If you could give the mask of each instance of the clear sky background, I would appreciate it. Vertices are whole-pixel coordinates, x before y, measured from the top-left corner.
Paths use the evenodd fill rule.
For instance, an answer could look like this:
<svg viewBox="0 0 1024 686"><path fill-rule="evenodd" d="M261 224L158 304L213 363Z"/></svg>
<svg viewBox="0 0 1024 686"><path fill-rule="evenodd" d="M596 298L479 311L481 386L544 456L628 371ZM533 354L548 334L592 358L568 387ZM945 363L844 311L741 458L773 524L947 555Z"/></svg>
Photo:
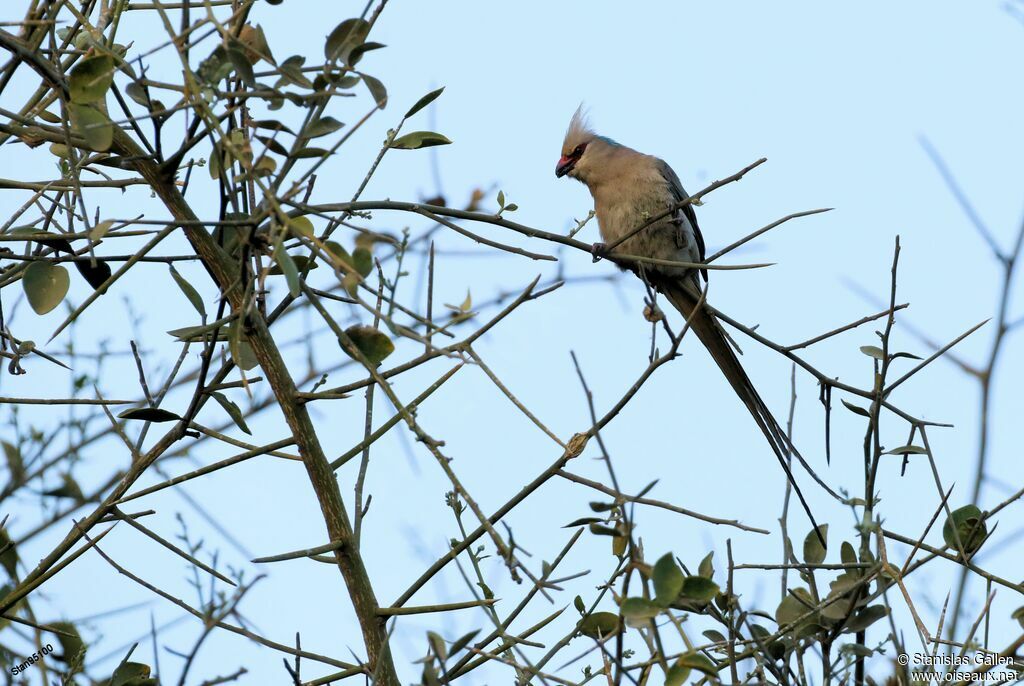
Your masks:
<svg viewBox="0 0 1024 686"><path fill-rule="evenodd" d="M1021 219L1024 92L1019 87L1024 27L1000 2L746 3L583 3L420 3L391 0L370 37L389 46L366 56L361 67L386 82L392 100L320 171L314 201L349 200L389 129L421 94L444 84L444 96L407 129L436 128L455 142L437 151L440 189L427 152L389 152L362 197L419 200L442 192L453 205L463 204L474 187L505 191L521 223L564 233L592 207L585 187L553 174L567 120L583 101L598 132L669 161L691 193L765 156L769 161L741 181L710 194L697 213L711 251L791 212L831 206L835 211L786 224L722 261L778 263L769 269L712 273L711 302L781 344L797 342L881 309L850 286L887 298L894 236L901 238L899 301L912 304L900 317L944 342L994 314L1001 271L946 187L921 142L924 137L942 155L998 242L1008 249ZM647 365L649 327L641 316L643 289L629 277L606 283L571 279L615 274L614 266L568 251L558 265L509 256L479 258L479 247L457 235L440 235L437 300L459 304L469 288L479 304L562 269L571 285L523 308L478 346L482 356L518 397L563 439L591 424L569 352L576 352L600 413L617 400ZM697 341L687 340L680 359L661 369L603 434L625 490L633 493L659 478L653 497L776 531L785 480L762 437ZM304 647L346 659L363 647L336 569L309 561L253 566L248 558L323 544L326 533L303 470L268 458L192 482L182 490L238 539L232 546L176 492L136 502L159 511L148 524L170 538L179 531L176 512L222 563L266 575L240 609L264 635L287 644L301 630ZM420 410L420 418L486 512L500 505L558 457L561 449L521 417L477 369L465 368ZM375 447L368 484L374 498L362 545L381 602L391 602L459 533L442 497L449 486L427 452L399 429ZM201 628L88 554L46 587L35 608L40 619L85 617L111 607L148 603L111 621L96 620L91 661L145 634L152 613L163 644L186 651ZM131 334L166 368L178 351L164 331L198 322L162 266L145 266L89 310L75 331L80 349L97 350L104 340L120 351ZM956 482L951 505L966 505L977 443L977 385L951 364L939 361L893 396L911 414L957 425L928 434L946 487ZM721 571L729 536L738 562L779 562L780 539L718 528L658 511L641 511L638 530L651 561L671 550L692 566L713 549ZM822 413L814 380L798 372L795 443L830 484L861 489L863 420L840 407L833 413L831 466L824 464ZM1022 344L1018 334L1006 342L992 409L991 473L978 506L992 507L1020 486ZM556 527L587 514L595 493L553 481L507 519L536 566L556 555L573 531ZM265 27L278 60L295 53L321 60L323 35L364 3L287 0L277 7L260 3L251 18ZM896 456L880 472L881 511L887 527L916 537L939 502L927 462L913 459L904 478ZM205 645L193 674L195 682L247 665L251 684L286 679L278 654L218 633ZM195 603L190 574L180 562L126 529L108 537L107 550L144 576ZM871 362L857 347L878 343L870 324L811 350L808 360L850 384L871 386ZM404 682L416 679L426 628L452 639L487 622L468 612L440 622L419 616L400 622L394 640ZM740 336L749 373L780 420L789 404L790 363ZM563 569L594 571L522 623L592 593L611 563L607 539L584 536ZM362 398L318 404L315 415L329 456L340 454L362 437ZM1020 504L1006 511L981 565L1013 580L1019 573ZM956 569L940 561L913 582L925 622L933 628ZM46 395L71 380L36 362L25 377L0 377L3 395ZM163 216L144 190L95 197L104 217ZM811 500L835 543L855 537L851 511L815 495ZM467 599L470 591L453 567L413 599L415 604ZM99 384L108 397L138 394L130 357L107 364ZM1018 635L1008 617L1024 600L1001 588L994 603L992 643L998 647ZM64 311L38 318L22 302L15 320L17 336L45 342ZM779 599L776 577L738 579L745 600L773 613ZM4 148L5 176L53 175L49 161ZM11 512L15 538L45 515L38 498L22 498ZM401 379L398 393L410 400L449 367L437 363ZM167 473L179 473L233 453L206 443L186 460L166 461ZM957 348L965 359L982 366L994 331L989 325ZM74 472L84 485L98 483L111 468L94 449ZM351 125L370 105L363 93L357 102L339 98L328 112ZM495 562L488 568L495 594L513 604L521 592ZM603 482L606 474L593 444L570 468ZM129 23L121 30L143 48L160 41L157 25ZM60 526L19 551L30 565L66 532ZM284 436L278 416L266 413L250 423L260 440ZM377 213L378 230L423 229L415 217ZM303 338L311 321L297 314L276 330L279 341ZM898 323L895 348L925 356L931 351ZM344 360L329 336L319 336L312 347L322 364ZM483 235L548 253L552 245L518 240L496 227L479 227ZM907 426L888 417L883 424L883 444L905 444ZM199 209L214 211L212 189L189 190ZM339 472L343 495L350 504L355 463ZM891 597L911 646L915 633L897 598ZM809 525L795 512L790 522L798 546ZM184 269L208 297L213 293L200 269ZM181 659L162 651L161 669L176 675ZM4 215L25 200L9 192L0 195ZM421 274L416 259L404 297L411 298ZM359 378L350 368L330 378L335 385ZM176 67L165 55L153 65L173 77ZM984 589L975 583L970 608L981 609ZM199 420L223 421L218 408L208 407ZM296 374L305 369L305 353L294 351ZM72 300L88 292L73 275ZM110 443L109 460L124 460L123 449ZM171 396L169 409L184 409L188 398ZM129 335L129 301L140 319ZM490 672L490 683L508 681L508 673ZM597 240L593 224L579 238ZM571 606L558 628L569 630ZM420 352L408 345L394 359ZM135 657L152 661L149 646Z"/></svg>

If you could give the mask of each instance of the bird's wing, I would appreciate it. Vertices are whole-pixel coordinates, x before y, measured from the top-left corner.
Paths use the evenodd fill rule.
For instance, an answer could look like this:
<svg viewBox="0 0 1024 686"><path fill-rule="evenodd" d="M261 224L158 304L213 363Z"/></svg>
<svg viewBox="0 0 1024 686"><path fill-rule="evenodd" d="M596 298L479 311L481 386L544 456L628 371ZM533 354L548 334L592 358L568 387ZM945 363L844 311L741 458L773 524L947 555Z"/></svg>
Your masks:
<svg viewBox="0 0 1024 686"><path fill-rule="evenodd" d="M676 173L667 163L659 159L659 170L666 181L676 204L689 197ZM700 262L705 260L705 244L692 204L686 204L681 209L682 215L692 228L697 243ZM700 273L706 282L708 277L706 269L701 269Z"/></svg>

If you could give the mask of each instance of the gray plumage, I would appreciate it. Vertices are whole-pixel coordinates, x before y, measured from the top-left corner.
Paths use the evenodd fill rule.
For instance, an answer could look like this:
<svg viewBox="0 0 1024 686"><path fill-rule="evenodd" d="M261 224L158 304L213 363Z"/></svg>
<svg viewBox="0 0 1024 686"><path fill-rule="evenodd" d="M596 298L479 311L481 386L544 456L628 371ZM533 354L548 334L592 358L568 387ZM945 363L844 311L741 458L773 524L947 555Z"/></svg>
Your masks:
<svg viewBox="0 0 1024 686"><path fill-rule="evenodd" d="M668 164L659 158L639 152L596 134L589 126L581 110L576 111L566 133L555 175L572 177L585 184L592 194L601 238L606 245L612 244L688 197L678 177ZM642 264L642 277L665 296L684 317L717 364L767 440L816 530L817 525L790 470L786 457L790 443L747 375L718 320L705 307L699 307L701 293L697 270L680 267L649 264ZM614 261L617 255L629 255L679 262L704 262L705 247L693 207L687 204L618 245L607 257ZM627 268L641 275L637 263L626 263ZM700 270L706 280L706 270Z"/></svg>

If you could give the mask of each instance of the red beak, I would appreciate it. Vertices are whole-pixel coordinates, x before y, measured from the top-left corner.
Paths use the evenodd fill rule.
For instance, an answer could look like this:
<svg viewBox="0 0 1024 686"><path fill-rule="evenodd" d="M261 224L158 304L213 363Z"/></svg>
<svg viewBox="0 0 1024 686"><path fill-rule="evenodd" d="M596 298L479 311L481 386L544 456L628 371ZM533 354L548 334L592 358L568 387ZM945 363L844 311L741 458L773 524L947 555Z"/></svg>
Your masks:
<svg viewBox="0 0 1024 686"><path fill-rule="evenodd" d="M560 178L572 170L576 162L575 158L568 156L562 156L557 164L555 172L556 177Z"/></svg>

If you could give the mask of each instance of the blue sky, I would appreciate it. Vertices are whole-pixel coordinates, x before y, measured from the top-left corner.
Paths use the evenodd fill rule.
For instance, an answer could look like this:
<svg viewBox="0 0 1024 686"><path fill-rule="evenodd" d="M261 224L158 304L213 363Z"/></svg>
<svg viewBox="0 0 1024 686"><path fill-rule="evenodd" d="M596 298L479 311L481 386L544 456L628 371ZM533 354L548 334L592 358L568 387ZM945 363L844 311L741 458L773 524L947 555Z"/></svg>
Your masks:
<svg viewBox="0 0 1024 686"><path fill-rule="evenodd" d="M1024 97L1017 84L1024 29L999 3L639 3L627 12L614 3L418 4L391 1L371 37L389 47L366 55L361 67L386 82L392 99L320 172L314 201L347 201L369 167L388 129L421 94L444 84L445 94L406 129L435 127L455 143L436 152L443 188L436 188L427 152L388 153L362 197L416 200L441 192L460 205L473 188L500 189L518 206L516 221L562 233L591 208L585 188L553 174L565 125L582 101L600 133L669 161L691 192L764 156L769 161L740 182L714 192L697 212L711 250L791 212L829 206L835 211L782 226L723 261L778 263L769 269L713 273L709 297L717 307L781 343L794 343L880 309L850 288L851 282L885 299L895 235L902 237L899 302L910 302L906 320L944 342L993 314L1000 272L953 198L921 145L923 136L941 153L998 241L1008 248L1022 213L1020 115ZM652 495L692 509L776 530L784 479L761 436L697 342L690 340L680 359L661 369L603 434L626 492L661 479ZM586 405L569 354L575 351L602 413L645 368L650 330L641 317L643 288L624 277L614 284L575 283L520 310L478 346L483 358L527 406L563 438L589 427ZM460 477L487 511L497 507L556 458L560 450L513 409L478 369L465 368L420 411L423 427L444 441ZM447 485L429 454L395 431L375 452L367 486L375 497L362 544L382 602L396 597L458 532L442 499ZM288 463L255 461L185 488L255 556L322 544L326 535L304 473ZM361 646L335 569L310 562L286 562L270 568L241 608L260 630L285 643L301 630L304 646L344 658ZM939 361L897 393L893 400L915 415L957 425L929 433L945 485L958 484L951 502L965 504L977 437L977 387L955 367ZM177 352L163 331L197 322L187 302L174 290L154 304L149 288L173 289L163 267L146 267L91 309L77 331L86 350L107 339L124 346L125 297L143 314L136 336L167 364ZM692 565L712 549L722 569L727 536L739 561L779 562L780 539L728 531L657 511L642 511L639 531L651 560L670 550ZM468 288L479 303L557 268L515 257L467 258L476 245L448 233L440 238L438 301L458 304ZM832 465L824 465L821 412L813 379L798 373L795 439L831 485L859 485L863 421L841 408L834 413ZM552 482L508 519L535 564L554 556L572 533L556 527L587 514L595 493ZM281 6L258 5L252 20L264 25L278 59L296 53L319 59L322 35L364 3L286 0ZM88 555L48 586L47 613L75 617L152 598ZM1020 389L1010 382L1024 374L1019 334L1006 342L992 413L991 472L1006 484L1019 485ZM938 502L928 465L916 460L902 479L897 457L880 470L881 512L887 527L917 536ZM850 384L870 386L871 362L857 348L878 342L868 325L808 352L808 360ZM212 676L245 663L253 675L283 675L277 655L228 636L216 636L201 654L195 675ZM108 546L141 573L194 601L181 564L120 530ZM486 621L467 612L439 623L418 617L401 623L395 643L406 682L414 678L426 628L454 638ZM741 337L750 374L780 420L789 403L789 362ZM172 537L178 511L225 563L255 569L173 493L145 501L158 512L149 525ZM362 399L325 403L315 409L329 455L343 452L362 435ZM611 563L606 540L585 535L565 569L595 571L537 617L590 592ZM152 610L158 624L178 618L177 610L157 601L113 625L99 623L109 650L144 633ZM923 571L915 582L927 624L933 627L955 570L948 564ZM142 190L94 197L104 217L160 212ZM39 395L69 379L38 366L26 377L0 379L3 395ZM830 522L833 541L854 538L852 513L813 496L818 519ZM134 365L122 358L109 365L100 385L109 396L134 392ZM466 599L469 592L454 568L413 602ZM994 645L1015 638L1008 614L1022 603L1004 588L995 599ZM37 318L23 305L17 320L20 337L46 340L62 315ZM741 579L744 600L775 610L778 580ZM409 400L448 368L440 363L402 378L396 390ZM610 275L614 267L566 252L561 267L570 276ZM992 335L991 325L957 348L967 359L982 364ZM233 453L206 444L185 462L167 463L170 474ZM1005 545L982 564L1013 579L1020 562ZM162 642L185 649L199 628L186 620L161 635ZM606 476L593 445L570 468L599 481ZM328 113L351 125L370 105L339 98ZM425 226L411 216L376 214L375 227L394 231ZM24 498L13 513L15 534L39 516L38 501ZM1019 505L1004 512L996 540L1015 536L1021 524ZM81 481L99 480L110 468L93 453L81 466ZM266 441L283 436L279 419L263 415L252 427ZM546 253L552 248L484 226L480 233ZM924 355L930 351L898 324L895 347ZM520 592L492 565L496 595L515 603ZM906 425L886 419L883 444L905 443ZM1009 494L995 481L982 490L981 508L993 506ZM341 361L329 335L314 344L318 361ZM302 337L307 320L292 316L278 340ZM64 532L55 531L21 554L33 561ZM354 463L340 472L343 496L351 503ZM200 210L213 208L210 188L189 191ZM910 640L913 630L898 598L890 597ZM808 525L794 513L794 537L798 545ZM153 67L174 76L174 61L157 58ZM169 674L181 663L164 652L160 663ZM7 192L0 201L7 211L23 202ZM209 297L201 270L185 269ZM23 167L43 176L53 173L47 163ZM149 46L158 34L139 34L137 45ZM579 238L596 240L592 225ZM78 281L71 297L85 297Z"/></svg>

